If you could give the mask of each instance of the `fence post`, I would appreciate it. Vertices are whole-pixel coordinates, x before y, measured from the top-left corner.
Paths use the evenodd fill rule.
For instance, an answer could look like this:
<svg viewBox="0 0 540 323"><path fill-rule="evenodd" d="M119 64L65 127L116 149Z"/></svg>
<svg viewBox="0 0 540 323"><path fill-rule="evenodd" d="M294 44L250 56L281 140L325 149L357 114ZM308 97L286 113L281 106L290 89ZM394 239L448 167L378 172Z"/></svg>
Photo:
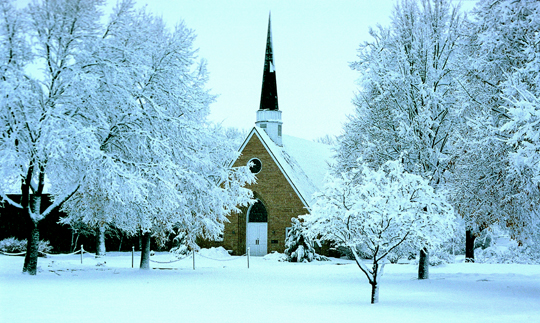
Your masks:
<svg viewBox="0 0 540 323"><path fill-rule="evenodd" d="M250 264L250 247L248 247L247 250L247 267L249 270Z"/></svg>
<svg viewBox="0 0 540 323"><path fill-rule="evenodd" d="M81 246L81 251L80 249L81 255L81 264L83 264L83 257L84 251L82 243Z"/></svg>
<svg viewBox="0 0 540 323"><path fill-rule="evenodd" d="M134 246L132 246L132 268L134 268Z"/></svg>
<svg viewBox="0 0 540 323"><path fill-rule="evenodd" d="M192 250L193 264L193 270L195 270L195 250Z"/></svg>

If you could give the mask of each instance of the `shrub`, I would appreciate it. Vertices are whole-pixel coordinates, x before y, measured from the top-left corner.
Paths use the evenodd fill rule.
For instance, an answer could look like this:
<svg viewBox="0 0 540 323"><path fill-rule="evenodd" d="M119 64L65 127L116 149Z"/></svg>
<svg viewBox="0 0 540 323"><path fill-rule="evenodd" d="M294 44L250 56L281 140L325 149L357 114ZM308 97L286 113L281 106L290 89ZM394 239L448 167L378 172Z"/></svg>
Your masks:
<svg viewBox="0 0 540 323"><path fill-rule="evenodd" d="M436 249L431 252L430 253L429 262L431 266L436 266L444 264L454 263L455 261L455 256L446 249L440 248L441 249Z"/></svg>
<svg viewBox="0 0 540 323"><path fill-rule="evenodd" d="M19 240L13 237L11 237L0 241L0 251L8 253L14 253L25 252L27 247L27 240ZM40 240L38 246L38 251L45 253L52 251L52 246L50 246L50 242L46 241Z"/></svg>
<svg viewBox="0 0 540 323"><path fill-rule="evenodd" d="M8 253L17 253L26 251L26 240L19 240L13 237L11 237L0 241L0 251Z"/></svg>
<svg viewBox="0 0 540 323"><path fill-rule="evenodd" d="M46 241L40 240L38 246L38 251L40 252L47 253L52 251L53 247L51 246L49 241Z"/></svg>
<svg viewBox="0 0 540 323"><path fill-rule="evenodd" d="M516 243L507 248L495 246L489 247L483 250L479 248L475 250L475 258L476 262L481 263L517 264L540 264L540 248L536 246L520 246Z"/></svg>
<svg viewBox="0 0 540 323"><path fill-rule="evenodd" d="M405 259L410 260L415 259L418 250L407 241L406 241L400 245L388 254L386 258L391 263L396 264L401 259Z"/></svg>
<svg viewBox="0 0 540 323"><path fill-rule="evenodd" d="M177 237L174 238L175 245L169 252L176 256L178 258L183 258L188 255L191 251L191 249L188 245L188 243L187 238L185 233L179 233Z"/></svg>
<svg viewBox="0 0 540 323"><path fill-rule="evenodd" d="M315 251L313 241L307 237L304 233L304 227L300 221L296 218L292 218L292 227L290 232L285 242L285 248L286 248L284 252L289 262L310 262L314 260L323 261L329 260L326 256L318 255Z"/></svg>

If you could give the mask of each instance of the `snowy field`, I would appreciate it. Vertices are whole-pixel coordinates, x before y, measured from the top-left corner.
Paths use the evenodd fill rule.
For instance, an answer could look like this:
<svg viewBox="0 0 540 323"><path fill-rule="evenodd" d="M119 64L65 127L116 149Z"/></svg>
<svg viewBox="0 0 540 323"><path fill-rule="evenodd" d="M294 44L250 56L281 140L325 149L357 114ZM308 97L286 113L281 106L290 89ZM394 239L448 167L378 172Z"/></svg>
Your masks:
<svg viewBox="0 0 540 323"><path fill-rule="evenodd" d="M431 279L424 281L415 280L416 267L412 265L387 265L382 279L379 304L370 305L370 287L359 268L351 261L336 259L308 264L281 263L270 257L252 257L248 270L245 257L232 257L214 250L203 250L197 257L194 271L191 257L171 264L150 263L155 270L145 271L131 268L131 253L110 252L108 256L98 259L87 253L81 265L79 255L57 256L39 259L40 272L34 277L21 274L23 258L0 255L0 322L236 322L455 322L540 322L540 265L519 265L468 264L460 263L430 268ZM162 262L174 259L167 253L159 253L151 258ZM135 263L137 268L139 258L136 252ZM211 260L202 256L223 260Z"/></svg>

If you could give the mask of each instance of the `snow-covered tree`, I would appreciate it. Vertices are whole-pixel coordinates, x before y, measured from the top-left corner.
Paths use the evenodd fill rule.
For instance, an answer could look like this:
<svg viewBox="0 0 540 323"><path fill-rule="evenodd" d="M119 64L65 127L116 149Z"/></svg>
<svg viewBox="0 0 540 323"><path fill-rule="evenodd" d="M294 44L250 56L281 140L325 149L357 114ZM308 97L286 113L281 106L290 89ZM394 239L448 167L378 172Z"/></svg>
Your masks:
<svg viewBox="0 0 540 323"><path fill-rule="evenodd" d="M455 80L458 63L455 58L462 20L457 8L453 8L448 0L405 0L398 3L393 12L391 26L369 30L374 40L362 43L358 51L358 60L350 66L360 73L359 85L360 89L354 101L356 109L345 126L338 150L338 169L348 169L356 166L356 159L360 158L376 169L389 160L401 159L406 170L427 179L430 185L436 189L445 180L445 174L451 166L454 156L452 144L454 140L455 110L457 103L455 96L456 86ZM428 278L422 264L427 264L427 252L423 247L418 278Z"/></svg>
<svg viewBox="0 0 540 323"><path fill-rule="evenodd" d="M338 246L349 248L353 254L358 265L372 286L371 303L378 303L379 279L388 254L406 242L418 248L423 246L434 247L445 241L453 232L455 217L453 208L440 193L436 193L425 178L404 171L403 165L398 161L387 161L376 171L364 164L359 164L348 172L344 172L338 176L328 178L322 191L315 196L315 203L312 207L311 214L303 216L311 237L333 242ZM372 267L368 268L357 252L357 246L363 246L372 260Z"/></svg>
<svg viewBox="0 0 540 323"><path fill-rule="evenodd" d="M171 31L161 19L143 10L135 10L133 1L122 1L114 10L99 47L87 59L88 68L99 77L93 99L84 108L95 112L94 124L104 157L78 192L63 206L70 216L64 221L83 221L99 228L109 223L130 234L143 234L143 253L140 268L149 268L150 239L152 235L162 242L166 241L171 233L181 232L190 244L194 246L196 237L216 238L221 231L227 214L250 201L251 192L241 187L254 178L246 167L231 169L228 164L237 157L236 148L220 128L210 125L207 119L210 104L214 98L204 87L207 77L204 61L198 62L193 47L194 33L181 23Z"/></svg>
<svg viewBox="0 0 540 323"><path fill-rule="evenodd" d="M204 61L198 62L193 44L194 33L181 23L172 30L167 28L162 20L143 10L135 10L133 0L119 2L106 24L101 23L100 6L104 1L60 0L44 0L31 3L25 11L16 12L8 1L3 1L2 38L10 41L2 42L2 68L6 70L2 84L2 127L0 166L2 199L24 210L32 233L30 241L38 241L37 223L62 204L68 215L64 222L73 223L80 221L102 232L103 227L111 225L131 234L144 233L145 247L149 247L151 233L162 240L176 227L186 231L194 242L196 236L214 237L218 234L227 213L249 202L252 193L241 187L254 178L246 167L231 169L228 164L236 158L236 147L232 148L216 128L208 123L209 104L215 99L204 87L208 77ZM24 270L36 274L37 252L30 242ZM55 201L48 210L41 210L40 201L45 184ZM23 202L10 201L5 192L15 185L21 186ZM25 66L31 62L42 67L43 75L34 79L25 73ZM148 267L148 253L144 252L141 267ZM19 23L13 16L19 17L27 24Z"/></svg>
<svg viewBox="0 0 540 323"><path fill-rule="evenodd" d="M285 241L285 248L284 253L288 262L310 262L314 260L322 261L328 259L324 256L317 254L315 248L313 239L310 238L307 233L307 228L302 221L297 218L292 218L291 221L292 222L291 229Z"/></svg>
<svg viewBox="0 0 540 323"><path fill-rule="evenodd" d="M337 145L337 140L336 136L334 136L326 134L326 135L314 139L314 143L315 142L323 144L334 147L335 146Z"/></svg>
<svg viewBox="0 0 540 323"><path fill-rule="evenodd" d="M241 146L248 134L248 131L245 129L241 129L232 127L228 127L223 129L225 135L227 139L228 140L232 141L234 147L237 147L237 151L238 150L240 146Z"/></svg>
<svg viewBox="0 0 540 323"><path fill-rule="evenodd" d="M35 275L37 268L37 246L39 239L38 223L73 194L78 189L86 173L79 170L99 156L96 140L87 124L81 121L87 116L80 114L78 108L83 100L80 90L85 87L85 71L79 60L93 45L100 16L98 8L102 1L51 1L34 2L24 11L15 9L10 1L2 0L0 4L2 11L0 35L1 40L0 51L2 75L0 111L0 182L2 200L21 209L21 213L28 228L28 245L23 271ZM43 211L41 204L45 186L54 188L55 198L51 206ZM40 67L41 76L37 77L28 74L27 70L30 63ZM5 193L15 191L21 192L21 201L11 200Z"/></svg>
<svg viewBox="0 0 540 323"><path fill-rule="evenodd" d="M538 212L535 207L539 196L538 188L534 182L535 154L530 150L535 144L535 101L538 97L539 9L540 4L536 1L480 1L473 12L472 19L466 26L460 60L461 66L460 90L457 96L461 104L461 125L457 128L458 138L456 145L459 157L456 161L452 176L453 203L456 209L465 220L467 228L466 258L474 259L474 238L479 235L481 230L497 223L508 226L516 238L530 237L531 232L538 232Z"/></svg>
<svg viewBox="0 0 540 323"><path fill-rule="evenodd" d="M506 220L507 224L511 229L514 237L522 243L540 243L540 211L539 207L540 193L540 125L540 5L539 1L523 0L521 1L503 1L492 6L488 12L503 24L509 26L496 34L503 40L500 45L511 48L512 68L506 79L502 84L502 98L504 102L505 113L510 119L499 128L505 138L505 143L510 146L511 151L508 157L508 172L507 183L511 185L513 195L508 197L508 203L518 205Z"/></svg>

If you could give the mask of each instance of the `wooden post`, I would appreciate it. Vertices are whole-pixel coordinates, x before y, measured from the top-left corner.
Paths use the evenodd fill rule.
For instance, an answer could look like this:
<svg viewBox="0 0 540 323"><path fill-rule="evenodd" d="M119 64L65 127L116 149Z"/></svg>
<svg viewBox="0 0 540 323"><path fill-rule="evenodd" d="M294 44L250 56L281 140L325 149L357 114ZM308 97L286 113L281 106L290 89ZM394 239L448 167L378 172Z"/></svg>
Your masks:
<svg viewBox="0 0 540 323"><path fill-rule="evenodd" d="M81 264L83 264L83 255L84 251L82 243L81 246L81 250L80 248L81 258Z"/></svg>
<svg viewBox="0 0 540 323"><path fill-rule="evenodd" d="M134 246L132 246L132 268L134 268Z"/></svg>
<svg viewBox="0 0 540 323"><path fill-rule="evenodd" d="M192 251L193 265L193 270L195 270L195 250Z"/></svg>
<svg viewBox="0 0 540 323"><path fill-rule="evenodd" d="M247 267L249 270L250 264L250 247L248 247L247 250Z"/></svg>

